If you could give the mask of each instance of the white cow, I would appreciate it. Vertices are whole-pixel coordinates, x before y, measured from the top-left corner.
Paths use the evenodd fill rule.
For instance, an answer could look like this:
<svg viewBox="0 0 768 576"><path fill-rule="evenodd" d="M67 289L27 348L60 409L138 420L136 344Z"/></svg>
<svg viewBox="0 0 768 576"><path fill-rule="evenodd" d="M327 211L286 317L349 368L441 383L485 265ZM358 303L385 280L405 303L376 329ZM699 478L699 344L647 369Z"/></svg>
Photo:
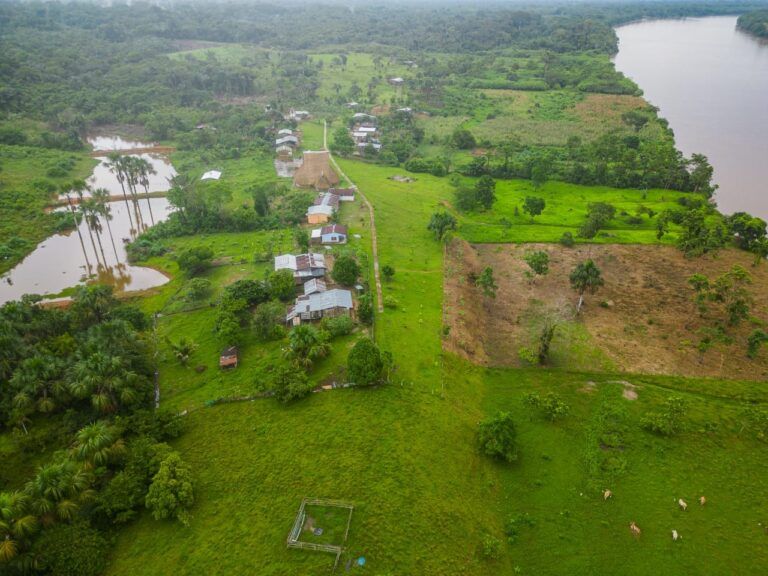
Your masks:
<svg viewBox="0 0 768 576"><path fill-rule="evenodd" d="M673 529L672 532L672 537L673 541L677 541L681 538L676 530Z"/></svg>
<svg viewBox="0 0 768 576"><path fill-rule="evenodd" d="M686 502L682 499L678 499L678 505L682 511L686 511L688 506Z"/></svg>
<svg viewBox="0 0 768 576"><path fill-rule="evenodd" d="M610 499L613 495L612 491L609 489L605 489L603 493L603 497L605 501L606 500Z"/></svg>
<svg viewBox="0 0 768 576"><path fill-rule="evenodd" d="M705 496L702 495L699 499L699 502L701 506L703 506L705 505L707 501Z"/></svg>
<svg viewBox="0 0 768 576"><path fill-rule="evenodd" d="M641 530L636 524L633 520L629 525L632 535L637 538L641 535Z"/></svg>

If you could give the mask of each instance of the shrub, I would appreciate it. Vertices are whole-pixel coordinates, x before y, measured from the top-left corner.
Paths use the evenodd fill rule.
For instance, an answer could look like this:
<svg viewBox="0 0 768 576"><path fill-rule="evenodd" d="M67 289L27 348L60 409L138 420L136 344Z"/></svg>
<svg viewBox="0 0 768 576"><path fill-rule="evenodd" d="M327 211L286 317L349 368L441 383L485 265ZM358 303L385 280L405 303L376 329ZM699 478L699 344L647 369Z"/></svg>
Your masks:
<svg viewBox="0 0 768 576"><path fill-rule="evenodd" d="M357 311L359 320L366 325L372 325L374 318L374 314L373 299L371 294L368 293L361 296L358 300L358 309Z"/></svg>
<svg viewBox="0 0 768 576"><path fill-rule="evenodd" d="M572 233L565 231L562 235L559 241L562 246L569 247L573 247L575 243Z"/></svg>
<svg viewBox="0 0 768 576"><path fill-rule="evenodd" d="M321 324L322 328L333 338L335 338L347 335L353 331L354 323L351 317L344 315L341 316L324 318Z"/></svg>
<svg viewBox="0 0 768 576"><path fill-rule="evenodd" d="M487 418L480 423L479 428L479 441L481 449L486 455L496 458L502 459L508 462L512 462L517 459L516 428L511 414L503 412L499 412L495 416Z"/></svg>
<svg viewBox="0 0 768 576"><path fill-rule="evenodd" d="M276 399L282 403L286 403L303 397L309 394L311 388L306 373L301 369L291 366L280 366L273 375L270 386Z"/></svg>
<svg viewBox="0 0 768 576"><path fill-rule="evenodd" d="M487 534L483 536L481 552L484 559L495 560L499 558L501 554L501 540L491 535Z"/></svg>
<svg viewBox="0 0 768 576"><path fill-rule="evenodd" d="M185 285L184 298L189 301L198 302L209 297L212 292L212 286L210 280L203 278L193 278Z"/></svg>
<svg viewBox="0 0 768 576"><path fill-rule="evenodd" d="M191 275L196 275L201 273L210 267L213 256L213 252L209 247L199 246L183 250L178 256L177 261L181 269Z"/></svg>
<svg viewBox="0 0 768 576"><path fill-rule="evenodd" d="M465 129L457 128L453 133L451 138L453 143L458 149L465 150L476 148L476 139L470 131Z"/></svg>
<svg viewBox="0 0 768 576"><path fill-rule="evenodd" d="M396 309L399 307L399 303L397 299L390 295L388 295L384 297L383 302L385 308L392 309Z"/></svg>
<svg viewBox="0 0 768 576"><path fill-rule="evenodd" d="M194 495L191 471L181 458L178 452L172 452L162 461L158 472L154 476L145 500L146 507L150 510L155 519L162 519L175 518L185 525L189 525L189 508L194 504Z"/></svg>
<svg viewBox="0 0 768 576"><path fill-rule="evenodd" d="M109 550L108 542L98 531L92 528L84 521L76 521L70 524L63 523L44 530L35 543L33 549L34 555L41 558L41 563L47 573L59 576L98 576L105 571L107 564L107 557Z"/></svg>
<svg viewBox="0 0 768 576"><path fill-rule="evenodd" d="M351 286L355 284L360 274L360 267L357 261L353 256L347 255L341 255L335 259L332 275L333 280L344 286Z"/></svg>
<svg viewBox="0 0 768 576"><path fill-rule="evenodd" d="M429 230L433 232L437 240L442 240L446 237L446 233L450 230L455 230L457 226L457 222L454 216L446 212L438 212L433 214L427 227Z"/></svg>
<svg viewBox="0 0 768 576"><path fill-rule="evenodd" d="M651 432L665 436L671 436L676 434L682 429L682 422L686 407L684 399L680 397L673 396L668 398L662 411L648 413L641 421L642 427Z"/></svg>
<svg viewBox="0 0 768 576"><path fill-rule="evenodd" d="M349 353L347 363L348 376L350 381L360 386L369 386L381 382L384 376L384 362L381 354L377 346L369 338L365 338L358 341Z"/></svg>
<svg viewBox="0 0 768 576"><path fill-rule="evenodd" d="M284 305L276 301L261 303L256 309L253 318L252 325L254 332L259 339L263 341L275 340L281 338L285 335L285 330L283 325L285 321L285 309Z"/></svg>
<svg viewBox="0 0 768 576"><path fill-rule="evenodd" d="M381 267L381 272L383 276L385 281L391 281L393 277L395 274L395 268L390 265L385 265Z"/></svg>

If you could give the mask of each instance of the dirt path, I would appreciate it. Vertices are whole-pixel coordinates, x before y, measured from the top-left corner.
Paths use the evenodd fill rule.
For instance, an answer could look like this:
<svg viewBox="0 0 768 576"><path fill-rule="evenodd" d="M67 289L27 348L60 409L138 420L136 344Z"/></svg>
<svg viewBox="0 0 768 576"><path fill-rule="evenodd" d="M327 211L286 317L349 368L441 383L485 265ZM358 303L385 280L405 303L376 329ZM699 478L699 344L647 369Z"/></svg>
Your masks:
<svg viewBox="0 0 768 576"><path fill-rule="evenodd" d="M362 191L357 187L358 193L363 200L367 207L369 212L371 227L374 274L377 297L377 308L379 313L384 313L383 298L383 294L381 285L377 243L377 238L374 215L374 211L372 205ZM339 167L327 146L327 122L324 120L323 148L329 152L329 157L333 166L341 177L347 180L350 186L356 187L353 182Z"/></svg>

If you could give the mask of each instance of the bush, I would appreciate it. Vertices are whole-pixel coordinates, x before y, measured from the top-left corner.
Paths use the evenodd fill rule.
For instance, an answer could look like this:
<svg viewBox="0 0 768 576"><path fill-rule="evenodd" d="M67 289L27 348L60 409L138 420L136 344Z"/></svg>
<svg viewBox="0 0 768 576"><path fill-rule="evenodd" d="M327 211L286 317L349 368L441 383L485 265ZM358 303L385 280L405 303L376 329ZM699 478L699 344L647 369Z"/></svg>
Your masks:
<svg viewBox="0 0 768 576"><path fill-rule="evenodd" d="M575 243L574 237L571 232L564 232L559 240L560 244L566 247L573 247Z"/></svg>
<svg viewBox="0 0 768 576"><path fill-rule="evenodd" d="M499 558L501 554L501 541L497 538L491 535L486 534L483 538L482 543L482 547L481 549L483 558L490 560L494 560Z"/></svg>
<svg viewBox="0 0 768 576"><path fill-rule="evenodd" d="M98 576L105 571L107 564L107 557L109 550L108 542L98 531L92 528L84 521L77 521L71 524L62 523L44 530L33 546L33 554L41 558L41 563L47 573L58 576Z"/></svg>
<svg viewBox="0 0 768 576"><path fill-rule="evenodd" d="M384 307L390 309L396 309L399 307L399 303L397 299L390 295L384 296L383 303Z"/></svg>
<svg viewBox="0 0 768 576"><path fill-rule="evenodd" d="M686 407L684 399L680 397L673 396L668 398L662 411L649 413L642 419L641 423L642 427L651 432L665 436L671 436L677 434L682 428L682 422Z"/></svg>
<svg viewBox="0 0 768 576"><path fill-rule="evenodd" d="M332 275L334 281L344 286L353 286L356 282L360 274L360 267L357 261L353 256L347 255L341 255L335 259Z"/></svg>
<svg viewBox="0 0 768 576"><path fill-rule="evenodd" d="M282 403L286 403L303 397L309 394L311 388L306 373L301 369L291 366L280 366L272 377L270 386L276 399Z"/></svg>
<svg viewBox="0 0 768 576"><path fill-rule="evenodd" d="M184 299L193 302L199 302L209 297L212 292L212 286L210 280L203 278L192 278L186 285L184 291Z"/></svg>
<svg viewBox="0 0 768 576"><path fill-rule="evenodd" d="M502 459L508 462L514 462L517 458L516 433L516 428L511 413L499 412L495 416L487 418L480 423L479 428L479 441L481 449L486 455L496 458Z"/></svg>
<svg viewBox="0 0 768 576"><path fill-rule="evenodd" d="M321 327L333 338L335 338L347 335L351 333L355 324L350 316L342 315L341 316L324 318L321 323Z"/></svg>
<svg viewBox="0 0 768 576"><path fill-rule="evenodd" d="M384 362L381 354L377 346L369 338L365 338L358 341L349 353L347 363L348 376L350 381L360 386L369 386L381 382L384 376Z"/></svg>
<svg viewBox="0 0 768 576"><path fill-rule="evenodd" d="M200 246L183 250L179 255L177 259L180 268L191 275L196 275L201 273L210 267L213 257L213 251L208 247Z"/></svg>
<svg viewBox="0 0 768 576"><path fill-rule="evenodd" d="M162 462L158 472L154 476L145 500L145 504L155 519L162 519L175 518L185 525L189 525L189 508L194 504L194 493L191 472L188 466L183 461L178 452L170 452Z"/></svg>
<svg viewBox="0 0 768 576"><path fill-rule="evenodd" d="M374 314L373 299L371 294L368 293L361 296L358 300L358 310L357 310L359 321L366 325L372 325L374 318Z"/></svg>
<svg viewBox="0 0 768 576"><path fill-rule="evenodd" d="M246 279L240 279L224 288L223 299L230 299L234 300L241 299L245 301L249 307L265 302L269 299L269 288L265 282Z"/></svg>
<svg viewBox="0 0 768 576"><path fill-rule="evenodd" d="M281 338L285 335L284 322L285 324L285 309L284 305L276 301L261 303L256 309L253 318L252 324L254 332L259 339L263 341L275 340Z"/></svg>
<svg viewBox="0 0 768 576"><path fill-rule="evenodd" d="M465 150L476 148L476 140L472 133L465 129L457 128L453 133L451 138L453 143L458 149Z"/></svg>

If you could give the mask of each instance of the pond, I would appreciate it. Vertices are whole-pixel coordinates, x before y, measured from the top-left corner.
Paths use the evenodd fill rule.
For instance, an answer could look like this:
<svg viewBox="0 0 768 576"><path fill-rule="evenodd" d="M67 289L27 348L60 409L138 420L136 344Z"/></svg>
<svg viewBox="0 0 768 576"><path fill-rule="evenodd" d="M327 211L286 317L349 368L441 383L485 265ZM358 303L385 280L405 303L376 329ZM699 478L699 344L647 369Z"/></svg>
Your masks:
<svg viewBox="0 0 768 576"><path fill-rule="evenodd" d="M84 221L78 227L80 235L75 231L53 235L42 242L18 265L0 278L0 304L12 300L18 299L25 294L55 295L67 288L83 283L90 277L92 281L112 285L116 291L142 290L167 283L168 278L160 272L147 267L133 266L128 263L125 242L135 235L137 215L147 227L168 217L170 203L163 197L143 198L141 194L137 205L123 200L116 200L109 203L112 216L108 226L103 217L99 220L102 229L99 235L93 232L93 241ZM154 178L150 187L150 192L162 192L169 188L167 179L176 174L167 158L154 154L146 154L151 158L153 166L158 173ZM100 163L94 170L89 182L92 186L108 188L113 195L122 197L121 187L114 175ZM102 137L91 142L113 142L116 148L125 151L136 148L146 149L152 145L138 142L133 146L124 146L127 142L114 138Z"/></svg>
<svg viewBox="0 0 768 576"><path fill-rule="evenodd" d="M707 156L715 169L714 178L720 187L716 195L717 204L725 214L743 210L768 220L768 70L768 43L736 30L736 16L644 21L617 28L619 51L615 58L616 68L635 81L643 91L647 100L660 108L660 115L666 118L674 131L678 147L687 155L699 151Z"/></svg>

